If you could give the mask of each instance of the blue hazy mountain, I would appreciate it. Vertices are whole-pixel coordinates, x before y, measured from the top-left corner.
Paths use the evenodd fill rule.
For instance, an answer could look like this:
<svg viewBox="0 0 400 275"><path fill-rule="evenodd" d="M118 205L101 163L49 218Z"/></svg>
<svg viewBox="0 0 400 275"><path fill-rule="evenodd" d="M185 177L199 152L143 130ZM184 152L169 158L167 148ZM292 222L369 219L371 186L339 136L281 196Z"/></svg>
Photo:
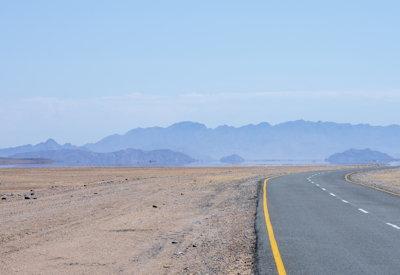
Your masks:
<svg viewBox="0 0 400 275"><path fill-rule="evenodd" d="M180 152L186 155L199 160L219 160L221 157L236 154L248 160L324 160L329 156L338 152L342 152L351 148L358 149L370 148L390 155L396 158L400 158L400 126L396 125L386 126L373 126L366 124L347 124L328 122L314 122L299 120L272 125L268 123L252 124L239 127L224 125L214 128L209 128L198 122L180 122L167 127L154 127L133 129L124 134L113 134L94 143L90 143L78 148L70 144L61 145L52 140L34 145L27 145L0 150L0 157L8 157L18 154L45 151L74 150L101 153L109 153L129 149L148 151L168 149L175 152Z"/></svg>
<svg viewBox="0 0 400 275"><path fill-rule="evenodd" d="M71 143L67 143L63 145L58 144L55 140L51 139L48 139L47 141L33 145L29 144L20 146L7 148L3 149L0 149L0 157L6 157L21 153L37 152L41 151L56 150L69 150L78 149L78 147L70 144Z"/></svg>
<svg viewBox="0 0 400 275"><path fill-rule="evenodd" d="M244 160L241 156L234 154L232 155L226 156L221 158L220 161L220 162L228 164L240 164L244 162L245 162L245 158Z"/></svg>
<svg viewBox="0 0 400 275"><path fill-rule="evenodd" d="M279 159L283 160L292 159L316 159L323 160L332 154L353 148L357 149L368 148L391 154L396 157L400 156L400 126L396 125L388 126L373 126L366 124L360 124L356 125L327 122L312 122L300 120L273 125L267 123L253 124L240 127L234 127L225 125L214 128L208 128L204 125L196 122L180 122L167 127L136 128L122 135L117 134L106 137L95 143L88 144L83 147L96 152L108 152L130 148L139 148L143 150L152 150L166 148L184 153L199 159L208 157L218 159L226 155L237 154L248 160L265 159Z"/></svg>
<svg viewBox="0 0 400 275"><path fill-rule="evenodd" d="M387 154L369 149L355 150L357 149L351 149L344 152L334 154L327 158L327 162L334 164L387 164L396 160Z"/></svg>

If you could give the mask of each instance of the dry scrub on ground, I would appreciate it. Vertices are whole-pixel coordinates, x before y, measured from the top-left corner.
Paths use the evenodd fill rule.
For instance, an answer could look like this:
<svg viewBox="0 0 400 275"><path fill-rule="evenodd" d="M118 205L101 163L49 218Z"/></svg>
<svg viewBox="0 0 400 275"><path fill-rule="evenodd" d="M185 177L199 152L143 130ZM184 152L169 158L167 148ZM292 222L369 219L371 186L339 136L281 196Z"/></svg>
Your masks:
<svg viewBox="0 0 400 275"><path fill-rule="evenodd" d="M364 173L358 173L351 176L352 180L371 186L380 188L400 195L400 168L395 168L393 169L387 169L372 171Z"/></svg>

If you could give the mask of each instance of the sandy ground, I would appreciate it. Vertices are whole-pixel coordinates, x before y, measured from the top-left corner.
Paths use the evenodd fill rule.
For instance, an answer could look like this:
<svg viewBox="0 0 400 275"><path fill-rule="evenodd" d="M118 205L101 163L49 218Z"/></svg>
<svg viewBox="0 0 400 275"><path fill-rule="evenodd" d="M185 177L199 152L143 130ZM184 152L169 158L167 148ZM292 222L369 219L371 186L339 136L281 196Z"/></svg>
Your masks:
<svg viewBox="0 0 400 275"><path fill-rule="evenodd" d="M257 181L263 177L292 172L327 169L323 167L248 167L240 168L124 169L89 168L83 169L0 169L0 228L0 274L108 274L112 273L145 274L233 273L252 274L255 243L254 220L256 208Z"/></svg>
<svg viewBox="0 0 400 275"><path fill-rule="evenodd" d="M392 169L388 169L372 171L364 173L358 173L351 176L351 178L353 181L374 187L376 187L395 193L400 195L400 168L394 168Z"/></svg>

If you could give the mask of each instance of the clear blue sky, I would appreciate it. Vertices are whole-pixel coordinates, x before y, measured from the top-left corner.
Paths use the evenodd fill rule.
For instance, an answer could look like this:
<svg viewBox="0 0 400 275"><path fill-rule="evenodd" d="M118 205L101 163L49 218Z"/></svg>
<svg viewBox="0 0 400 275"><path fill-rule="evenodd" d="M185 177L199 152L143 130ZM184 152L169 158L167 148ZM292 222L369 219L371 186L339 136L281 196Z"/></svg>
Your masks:
<svg viewBox="0 0 400 275"><path fill-rule="evenodd" d="M293 119L326 120L383 124L399 123L398 110L400 99L400 1L315 1L234 1L230 0L208 1L38 1L2 1L0 8L0 122L3 126L0 137L0 147L30 142L36 142L51 136L63 142L85 143L115 132L123 132L137 126L164 125L180 120L197 120L212 126L224 123L235 125L268 121L273 123Z"/></svg>

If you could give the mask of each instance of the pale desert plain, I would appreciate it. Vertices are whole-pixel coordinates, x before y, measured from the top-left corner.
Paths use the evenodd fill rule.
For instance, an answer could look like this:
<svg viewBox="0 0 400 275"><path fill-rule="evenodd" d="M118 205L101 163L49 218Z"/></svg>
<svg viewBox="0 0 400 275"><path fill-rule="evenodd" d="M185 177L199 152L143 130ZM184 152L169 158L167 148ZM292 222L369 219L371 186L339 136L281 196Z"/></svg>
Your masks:
<svg viewBox="0 0 400 275"><path fill-rule="evenodd" d="M2 198L0 202L0 274L108 274L113 273L136 274L163 274L222 273L249 274L253 272L256 236L254 227L258 181L264 178L290 173L334 169L334 167L289 166L285 167L233 167L211 168L114 168L0 169L0 193Z"/></svg>

